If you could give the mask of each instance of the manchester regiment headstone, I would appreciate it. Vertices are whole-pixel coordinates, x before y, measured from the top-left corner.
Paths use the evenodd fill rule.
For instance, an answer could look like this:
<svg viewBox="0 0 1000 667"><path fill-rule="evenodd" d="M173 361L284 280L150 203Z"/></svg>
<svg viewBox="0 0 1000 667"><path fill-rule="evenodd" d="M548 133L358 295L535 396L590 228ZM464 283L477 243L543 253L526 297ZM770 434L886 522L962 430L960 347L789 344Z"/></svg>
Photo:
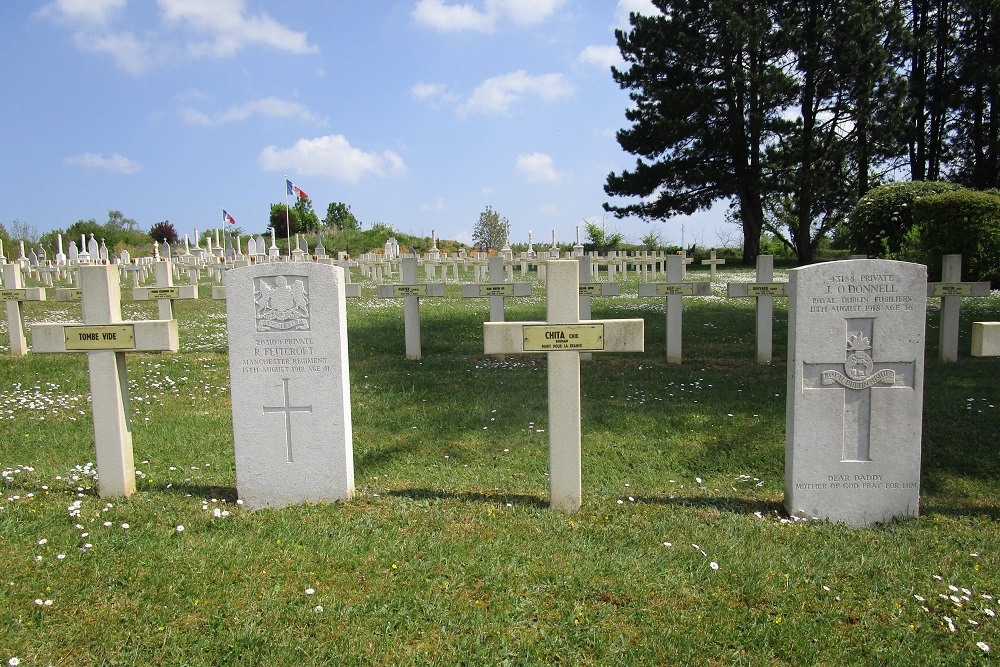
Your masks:
<svg viewBox="0 0 1000 667"><path fill-rule="evenodd" d="M926 266L887 260L852 260L815 264L790 271L789 334L786 440L785 507L794 516L822 518L853 525L866 525L918 514L922 418L924 337L926 309Z"/></svg>
<svg viewBox="0 0 1000 667"><path fill-rule="evenodd" d="M296 503L347 500L354 494L354 479L344 269L324 264L300 263L273 263L230 269L225 278L237 485L238 494L248 508L281 507Z"/></svg>

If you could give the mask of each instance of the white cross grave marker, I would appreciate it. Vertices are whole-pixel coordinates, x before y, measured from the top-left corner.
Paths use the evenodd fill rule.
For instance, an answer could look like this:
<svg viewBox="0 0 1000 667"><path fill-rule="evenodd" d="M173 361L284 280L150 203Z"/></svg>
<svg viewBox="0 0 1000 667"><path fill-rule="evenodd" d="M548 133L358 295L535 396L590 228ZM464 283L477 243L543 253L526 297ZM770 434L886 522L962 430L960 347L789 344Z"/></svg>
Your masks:
<svg viewBox="0 0 1000 667"><path fill-rule="evenodd" d="M504 298L509 297L526 297L532 295L532 288L530 283L523 283L505 282L504 267L504 258L500 256L490 257L488 266L489 284L462 284L463 298L490 298L490 322L504 322Z"/></svg>
<svg viewBox="0 0 1000 667"><path fill-rule="evenodd" d="M700 261L701 265L709 265L710 269L710 282L715 282L717 265L724 265L727 260L717 258L717 252L714 248L710 253L710 259Z"/></svg>
<svg viewBox="0 0 1000 667"><path fill-rule="evenodd" d="M118 270L116 266L96 264L78 268L82 294L82 324L44 323L31 326L33 349L36 353L86 352L88 359L98 477L99 494L103 497L130 495L135 489L135 478L125 352L140 351L178 351L177 320L123 321L121 315L121 296Z"/></svg>
<svg viewBox="0 0 1000 667"><path fill-rule="evenodd" d="M421 355L419 299L423 297L445 297L445 285L441 283L417 283L417 270L418 262L417 258L412 256L401 258L400 277L403 284L378 285L377 298L404 298L404 330L406 350L406 358L412 360L419 360Z"/></svg>
<svg viewBox="0 0 1000 667"><path fill-rule="evenodd" d="M709 282L684 282L684 267L685 259L680 255L673 255L666 258L667 283L639 283L638 288L638 297L666 297L666 354L668 363L682 363L682 298L692 296L711 296L711 287Z"/></svg>
<svg viewBox="0 0 1000 667"><path fill-rule="evenodd" d="M982 297L990 295L990 285L989 281L979 282L961 282L961 254L950 254L942 257L942 282L927 284L927 296L941 299L939 327L939 360L946 362L953 362L958 360L960 312L961 297Z"/></svg>
<svg viewBox="0 0 1000 667"><path fill-rule="evenodd" d="M153 263L156 287L133 287L132 292L132 298L137 301L158 300L159 319L174 319L173 301L181 299L189 300L198 298L198 284L192 284L175 286L173 283L172 264L169 260L162 260Z"/></svg>
<svg viewBox="0 0 1000 667"><path fill-rule="evenodd" d="M643 335L644 323L643 319L579 320L579 264L574 260L552 260L548 262L547 322L484 323L484 350L486 354L547 353L550 504L552 508L570 512L576 512L582 504L581 461L580 352L641 352L644 348Z"/></svg>
<svg viewBox="0 0 1000 667"><path fill-rule="evenodd" d="M756 321L757 363L762 364L770 363L773 353L773 297L787 297L786 283L773 283L773 255L759 255L757 258L756 283L727 283L727 294L729 298L750 297L756 298Z"/></svg>
<svg viewBox="0 0 1000 667"><path fill-rule="evenodd" d="M23 301L44 301L46 296L45 288L24 288L20 265L16 264L2 264L2 283L3 289L0 289L0 301L5 301L7 311L10 355L15 356L24 356L28 350L25 334L25 316L23 308Z"/></svg>

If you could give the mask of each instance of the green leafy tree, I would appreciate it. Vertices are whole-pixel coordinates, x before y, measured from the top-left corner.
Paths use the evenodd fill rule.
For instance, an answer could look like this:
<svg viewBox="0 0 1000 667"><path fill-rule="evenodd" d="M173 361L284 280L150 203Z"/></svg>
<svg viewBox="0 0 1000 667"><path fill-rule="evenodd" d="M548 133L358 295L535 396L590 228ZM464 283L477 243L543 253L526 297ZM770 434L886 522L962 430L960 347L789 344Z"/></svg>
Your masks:
<svg viewBox="0 0 1000 667"><path fill-rule="evenodd" d="M958 90L956 114L957 125L961 130L950 134L953 161L950 176L968 187L977 189L1000 188L1000 7L995 0L966 0L961 3L966 10L959 13L958 38L956 42Z"/></svg>
<svg viewBox="0 0 1000 667"><path fill-rule="evenodd" d="M340 231L347 230L360 230L361 224L350 210L350 206L341 202L331 202L328 206L326 214L322 222L324 226L334 228Z"/></svg>
<svg viewBox="0 0 1000 667"><path fill-rule="evenodd" d="M282 203L272 203L270 208L269 223L268 227L274 230L276 236L286 238L293 236L300 231L298 213L294 208L290 208Z"/></svg>
<svg viewBox="0 0 1000 667"><path fill-rule="evenodd" d="M510 224L507 218L501 216L488 205L480 215L473 232L473 240L477 247L484 250L495 249L500 249L507 243L509 236Z"/></svg>
<svg viewBox="0 0 1000 667"><path fill-rule="evenodd" d="M151 228L148 233L151 238L158 243L166 242L171 245L176 245L178 242L178 234L174 225L167 220L155 223Z"/></svg>
<svg viewBox="0 0 1000 667"><path fill-rule="evenodd" d="M764 201L775 188L767 163L766 152L790 127L782 112L794 103L795 82L785 68L787 49L779 22L779 10L785 3L775 0L653 0L663 14L648 16L632 13L630 31L616 30L616 40L628 69L611 68L614 80L630 93L631 104L625 115L631 126L618 131L617 139L623 150L638 156L634 170L608 174L604 189L609 196L640 198L637 202L624 205L603 205L618 217L637 215L646 220L661 220L709 208L717 201L733 198L744 237L744 263L754 261L764 220Z"/></svg>
<svg viewBox="0 0 1000 667"><path fill-rule="evenodd" d="M312 203L309 198L297 198L292 208L298 219L298 232L318 232L320 223L318 216L313 209Z"/></svg>
<svg viewBox="0 0 1000 667"><path fill-rule="evenodd" d="M623 241L623 235L619 232L615 231L609 234L605 230L603 226L591 221L585 223L585 231L587 236L588 242L583 245L586 252L596 251L600 252L604 252L617 249Z"/></svg>
<svg viewBox="0 0 1000 667"><path fill-rule="evenodd" d="M796 82L798 118L769 156L777 175L780 195L770 198L765 227L788 245L796 254L801 265L811 263L822 240L845 219L862 191L867 191L872 166L881 166L890 156L903 152L901 131L903 115L883 112L901 107L901 78L892 65L890 50L883 45L902 24L902 16L891 4L864 0L803 0L786 4L788 51ZM883 103L877 109L872 101L896 92L896 104Z"/></svg>

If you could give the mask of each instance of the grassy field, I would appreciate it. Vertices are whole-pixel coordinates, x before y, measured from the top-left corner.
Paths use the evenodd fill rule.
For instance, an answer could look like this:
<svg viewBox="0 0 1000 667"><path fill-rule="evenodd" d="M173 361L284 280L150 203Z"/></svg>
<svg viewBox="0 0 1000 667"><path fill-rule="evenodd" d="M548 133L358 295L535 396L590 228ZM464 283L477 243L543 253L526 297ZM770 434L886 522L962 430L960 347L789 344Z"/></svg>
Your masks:
<svg viewBox="0 0 1000 667"><path fill-rule="evenodd" d="M363 298L348 305L357 496L350 503L247 512L237 504L223 301L178 302L182 351L174 355L134 354L128 360L138 492L125 501L96 496L86 363L80 355L0 356L0 663L14 665L438 664L497 665L621 665L988 664L1000 649L1000 360L968 356L972 320L1000 320L1000 295L963 302L961 362L937 363L937 305L929 307L921 518L865 529L789 520L781 510L784 460L786 311L776 299L774 364L754 364L753 300L726 300L720 283L712 296L685 300L683 366L664 363L664 299L596 298L593 317L645 317L646 353L597 356L583 366L584 509L572 516L548 510L546 374L543 355L490 360L481 353L485 300L427 299L422 303L423 361L405 361L401 302L375 300L366 283ZM78 319L79 305L28 303L25 308L32 322ZM544 297L508 301L507 319L544 319ZM156 317L153 303L125 303L125 317ZM752 273L729 266L721 280L752 281ZM636 294L634 278L621 292Z"/></svg>

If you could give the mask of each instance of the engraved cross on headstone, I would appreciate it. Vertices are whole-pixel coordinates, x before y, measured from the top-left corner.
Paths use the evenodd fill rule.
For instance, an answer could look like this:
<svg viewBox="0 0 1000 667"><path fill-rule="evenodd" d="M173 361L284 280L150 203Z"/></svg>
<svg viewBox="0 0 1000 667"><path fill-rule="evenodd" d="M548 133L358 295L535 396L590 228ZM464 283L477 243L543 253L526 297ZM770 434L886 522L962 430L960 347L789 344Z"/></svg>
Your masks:
<svg viewBox="0 0 1000 667"><path fill-rule="evenodd" d="M805 363L803 377L804 389L844 389L844 423L842 461L861 462L871 461L871 421L872 417L871 392L872 388L914 388L915 361L903 362L891 362L877 361L873 358L873 318L845 319L846 356L844 363Z"/></svg>
<svg viewBox="0 0 1000 667"><path fill-rule="evenodd" d="M304 406L296 406L290 405L289 390L289 382L290 378L282 378L284 396L283 405L274 407L262 406L264 414L283 413L284 417L286 444L286 459L288 463L293 463L292 444L291 421L291 416L293 412L301 412L312 413L312 405Z"/></svg>

